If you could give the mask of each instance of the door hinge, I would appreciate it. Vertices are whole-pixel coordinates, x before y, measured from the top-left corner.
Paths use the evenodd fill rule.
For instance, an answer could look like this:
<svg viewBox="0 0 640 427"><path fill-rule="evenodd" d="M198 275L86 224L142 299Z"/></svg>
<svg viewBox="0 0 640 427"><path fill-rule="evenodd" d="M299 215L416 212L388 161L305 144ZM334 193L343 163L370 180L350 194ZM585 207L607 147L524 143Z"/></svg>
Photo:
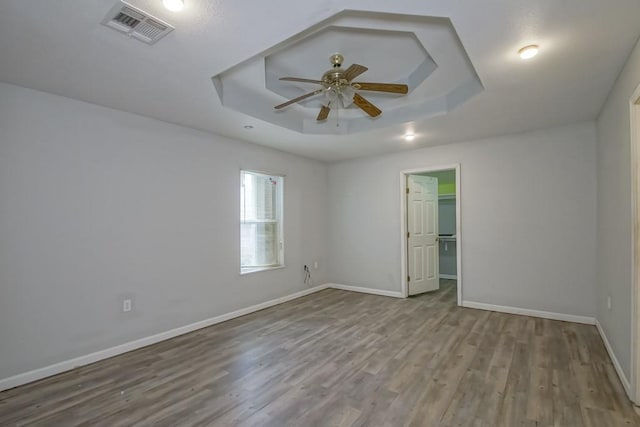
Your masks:
<svg viewBox="0 0 640 427"><path fill-rule="evenodd" d="M409 194L409 189L407 186L406 190L406 194Z"/></svg>
<svg viewBox="0 0 640 427"><path fill-rule="evenodd" d="M410 276L407 276L407 281L410 282Z"/></svg>
<svg viewBox="0 0 640 427"><path fill-rule="evenodd" d="M407 238L411 237L410 236L410 232L407 232Z"/></svg>

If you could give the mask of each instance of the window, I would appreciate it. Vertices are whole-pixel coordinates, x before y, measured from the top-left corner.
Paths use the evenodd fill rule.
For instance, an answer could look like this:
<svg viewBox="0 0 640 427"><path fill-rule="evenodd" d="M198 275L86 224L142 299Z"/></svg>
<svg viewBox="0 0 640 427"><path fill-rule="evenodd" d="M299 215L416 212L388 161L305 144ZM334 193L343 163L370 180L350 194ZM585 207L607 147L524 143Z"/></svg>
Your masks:
<svg viewBox="0 0 640 427"><path fill-rule="evenodd" d="M282 208L283 204L283 177L242 170L241 176L241 273L245 273L283 266Z"/></svg>

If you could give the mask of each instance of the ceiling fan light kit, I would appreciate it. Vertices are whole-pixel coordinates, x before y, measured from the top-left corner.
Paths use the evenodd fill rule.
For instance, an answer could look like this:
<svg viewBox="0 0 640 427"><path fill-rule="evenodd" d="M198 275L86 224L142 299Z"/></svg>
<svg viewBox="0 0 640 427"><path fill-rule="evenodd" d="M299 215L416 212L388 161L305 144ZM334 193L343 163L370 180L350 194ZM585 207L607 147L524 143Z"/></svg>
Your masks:
<svg viewBox="0 0 640 427"><path fill-rule="evenodd" d="M372 118L379 116L382 112L379 108L358 93L358 91L371 91L393 93L403 95L408 93L408 86L404 84L357 82L352 81L369 69L363 65L353 64L345 69L341 68L345 57L337 53L328 58L332 68L324 73L320 80L292 77L283 77L279 80L315 84L320 84L321 88L292 99L284 103L274 106L278 110L313 96L323 94L325 101L316 119L318 121L323 121L327 119L332 108L347 108L353 104L358 107Z"/></svg>

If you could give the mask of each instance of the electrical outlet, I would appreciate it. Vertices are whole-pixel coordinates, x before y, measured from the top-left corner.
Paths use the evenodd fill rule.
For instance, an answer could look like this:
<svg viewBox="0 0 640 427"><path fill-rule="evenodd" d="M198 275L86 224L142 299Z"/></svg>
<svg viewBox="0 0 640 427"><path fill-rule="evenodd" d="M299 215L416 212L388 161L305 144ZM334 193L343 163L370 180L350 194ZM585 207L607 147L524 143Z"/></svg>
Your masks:
<svg viewBox="0 0 640 427"><path fill-rule="evenodd" d="M607 299L607 307L610 311L611 307L611 296L608 296Z"/></svg>
<svg viewBox="0 0 640 427"><path fill-rule="evenodd" d="M124 299L123 302L122 311L125 312L130 312L132 309L132 300L130 299Z"/></svg>
<svg viewBox="0 0 640 427"><path fill-rule="evenodd" d="M318 267L318 262L316 261L315 260L313 265L315 270L316 269L317 271Z"/></svg>

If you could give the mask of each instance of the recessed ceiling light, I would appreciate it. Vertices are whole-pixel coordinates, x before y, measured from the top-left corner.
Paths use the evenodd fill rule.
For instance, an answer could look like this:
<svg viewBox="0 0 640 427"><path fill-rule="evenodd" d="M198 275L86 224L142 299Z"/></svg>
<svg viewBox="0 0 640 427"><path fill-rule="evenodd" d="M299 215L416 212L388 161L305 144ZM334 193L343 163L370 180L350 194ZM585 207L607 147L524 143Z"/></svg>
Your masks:
<svg viewBox="0 0 640 427"><path fill-rule="evenodd" d="M162 0L164 7L170 11L174 12L178 12L182 10L184 7L184 0Z"/></svg>
<svg viewBox="0 0 640 427"><path fill-rule="evenodd" d="M253 126L251 125L245 125L244 128L248 130L253 129Z"/></svg>
<svg viewBox="0 0 640 427"><path fill-rule="evenodd" d="M529 45L522 48L518 51L520 58L524 60L532 58L538 54L539 48L537 45Z"/></svg>
<svg viewBox="0 0 640 427"><path fill-rule="evenodd" d="M408 133L404 135L404 139L407 141L413 141L415 138L415 134L411 133Z"/></svg>

